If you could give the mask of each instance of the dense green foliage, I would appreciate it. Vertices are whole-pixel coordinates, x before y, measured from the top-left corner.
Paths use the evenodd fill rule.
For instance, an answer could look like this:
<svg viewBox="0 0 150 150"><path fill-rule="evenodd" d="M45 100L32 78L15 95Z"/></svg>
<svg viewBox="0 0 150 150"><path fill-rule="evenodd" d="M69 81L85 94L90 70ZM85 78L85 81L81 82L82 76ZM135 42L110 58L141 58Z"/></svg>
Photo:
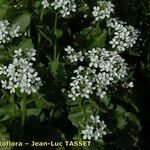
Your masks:
<svg viewBox="0 0 150 150"><path fill-rule="evenodd" d="M43 9L40 0L0 0L0 21L7 19L11 24L20 25L21 36L14 38L10 43L0 44L0 65L7 65L11 63L14 51L19 49L32 48L36 49L36 60L34 63L34 67L38 73L43 83L39 91L30 95L24 95L19 90L12 94L1 86L0 95L0 141L24 141L28 142L35 141L54 141L77 140L82 140L81 132L87 118L94 113L100 115L101 119L104 120L107 126L106 130L107 134L101 139L97 141L93 140L90 147L52 147L51 149L63 150L67 149L74 150L97 150L101 149L112 150L144 150L150 148L149 142L150 140L148 132L150 123L148 99L150 86L150 36L150 2L147 0L111 0L115 7L115 13L120 19L135 27L141 32L136 44L131 48L121 54L128 64L130 70L128 77L128 81L134 81L134 88L123 88L120 82L110 87L108 95L101 100L98 97L94 96L87 101L83 98L79 98L75 101L70 100L67 95L67 91L71 88L69 86L73 72L82 63L70 63L66 58L66 53L63 49L69 45L79 50L85 51L96 47L104 48L108 48L108 40L110 40L112 31L105 27L104 22L95 22L91 14L93 8L96 4L97 0L76 0L78 10L70 16L65 18L60 17L58 13L50 7L50 9ZM23 115L25 98L27 101L26 117L25 124L20 121L23 120ZM16 147L0 147L0 150L18 149ZM49 149L46 147L39 147L38 149ZM0 75L0 80L3 80L4 76ZM84 6L86 2L89 9ZM86 18L83 17L86 13ZM30 147L31 150L35 148Z"/></svg>

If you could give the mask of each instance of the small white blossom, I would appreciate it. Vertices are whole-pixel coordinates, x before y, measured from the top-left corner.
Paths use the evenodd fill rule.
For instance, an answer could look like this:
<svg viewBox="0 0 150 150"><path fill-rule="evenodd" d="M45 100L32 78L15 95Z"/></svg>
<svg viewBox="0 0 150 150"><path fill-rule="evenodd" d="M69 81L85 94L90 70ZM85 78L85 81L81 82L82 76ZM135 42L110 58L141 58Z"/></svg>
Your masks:
<svg viewBox="0 0 150 150"><path fill-rule="evenodd" d="M107 21L107 26L113 28L114 30L114 35L113 39L109 42L112 46L112 48L113 48L120 52L124 51L129 48L133 47L133 46L136 42L138 38L139 32L138 30L134 29L135 28L131 26L127 26L125 22L119 21L115 18L112 18Z"/></svg>
<svg viewBox="0 0 150 150"><path fill-rule="evenodd" d="M18 37L20 36L19 29L20 31L20 26L16 25L12 25L12 27L7 20L1 20L0 23L0 44L3 44L11 42L13 38Z"/></svg>
<svg viewBox="0 0 150 150"><path fill-rule="evenodd" d="M82 62L84 59L84 57L81 51L79 52L75 52L75 51L71 46L67 46L67 47L63 49L67 52L67 56L66 56L70 62L77 62L79 60Z"/></svg>
<svg viewBox="0 0 150 150"><path fill-rule="evenodd" d="M83 139L86 140L90 140L94 139L96 141L102 138L104 134L105 135L106 135L106 131L103 130L106 128L105 122L104 124L104 121L100 121L100 117L97 115L98 116L91 115L89 121L87 123L86 128L82 130Z"/></svg>
<svg viewBox="0 0 150 150"><path fill-rule="evenodd" d="M111 2L103 1L99 1L98 3L99 5L98 6L94 6L93 8L93 12L92 13L95 18L96 21L108 18L110 18L111 13L115 12L114 11L114 6Z"/></svg>
<svg viewBox="0 0 150 150"><path fill-rule="evenodd" d="M4 74L5 76L7 74L7 70L6 72L7 67L3 65L1 66L0 67L0 75Z"/></svg>
<svg viewBox="0 0 150 150"><path fill-rule="evenodd" d="M93 131L94 127L92 126L87 125L85 130L82 130L83 138L85 140L91 140L92 138Z"/></svg>
<svg viewBox="0 0 150 150"><path fill-rule="evenodd" d="M51 3L51 7L52 5L56 11L57 9L62 16L63 17L69 16L71 13L72 12L76 12L76 5L74 1L75 0L55 0Z"/></svg>
<svg viewBox="0 0 150 150"><path fill-rule="evenodd" d="M133 82L130 82L128 85L128 87L133 88L134 86Z"/></svg>
<svg viewBox="0 0 150 150"><path fill-rule="evenodd" d="M44 8L50 7L49 6L49 2L47 0L43 0L41 3L43 7Z"/></svg>
<svg viewBox="0 0 150 150"><path fill-rule="evenodd" d="M20 32L20 26L16 25L13 25L12 28L11 27L9 33L11 38L19 37L20 35L19 30Z"/></svg>
<svg viewBox="0 0 150 150"><path fill-rule="evenodd" d="M100 117L98 115L94 117L94 115L91 115L90 118L93 123L100 123Z"/></svg>
<svg viewBox="0 0 150 150"><path fill-rule="evenodd" d="M74 49L70 46L68 46L65 48L63 49L68 53L66 54L70 54L74 52Z"/></svg>
<svg viewBox="0 0 150 150"><path fill-rule="evenodd" d="M106 130L105 132L102 128L98 128L100 129L97 129L95 133L92 135L95 141L98 140L98 139L103 137L103 135L106 135Z"/></svg>
<svg viewBox="0 0 150 150"><path fill-rule="evenodd" d="M90 79L88 75L90 73L89 70L85 70L82 66L79 66L79 68L73 72L77 75L76 76L71 78L73 80L70 84L71 88L71 91L69 91L68 97L72 99L72 100L76 100L77 97L87 98L88 99L93 92L93 90L96 88L92 85L94 84L90 81ZM83 74L85 75L82 75Z"/></svg>

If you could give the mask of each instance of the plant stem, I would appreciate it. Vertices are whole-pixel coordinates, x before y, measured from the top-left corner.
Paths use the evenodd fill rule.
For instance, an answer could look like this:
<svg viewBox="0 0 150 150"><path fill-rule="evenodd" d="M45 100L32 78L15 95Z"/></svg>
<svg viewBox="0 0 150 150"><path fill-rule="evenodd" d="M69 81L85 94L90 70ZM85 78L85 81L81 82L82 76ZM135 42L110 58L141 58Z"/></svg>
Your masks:
<svg viewBox="0 0 150 150"><path fill-rule="evenodd" d="M57 58L57 39L55 39L54 46L54 60L58 59ZM57 27L58 17L56 12L55 16L54 27L54 33L56 31Z"/></svg>
<svg viewBox="0 0 150 150"><path fill-rule="evenodd" d="M38 47L40 50L41 40L41 35L42 34L38 33ZM40 26L43 19L44 13L44 9L43 7L41 13L40 17L40 21L39 24L40 22Z"/></svg>
<svg viewBox="0 0 150 150"><path fill-rule="evenodd" d="M10 102L13 106L13 111L15 118L16 116L16 109L14 97L14 93L12 93L10 97Z"/></svg>
<svg viewBox="0 0 150 150"><path fill-rule="evenodd" d="M84 110L82 106L81 101L78 101L78 104L80 108L84 115L84 124L85 124L87 119L86 110Z"/></svg>
<svg viewBox="0 0 150 150"><path fill-rule="evenodd" d="M26 112L27 98L26 93L23 94L23 98L22 101L23 99L22 106L22 128L24 129L26 117Z"/></svg>
<svg viewBox="0 0 150 150"><path fill-rule="evenodd" d="M41 12L40 19L40 23L43 19L44 13L44 9L43 7Z"/></svg>

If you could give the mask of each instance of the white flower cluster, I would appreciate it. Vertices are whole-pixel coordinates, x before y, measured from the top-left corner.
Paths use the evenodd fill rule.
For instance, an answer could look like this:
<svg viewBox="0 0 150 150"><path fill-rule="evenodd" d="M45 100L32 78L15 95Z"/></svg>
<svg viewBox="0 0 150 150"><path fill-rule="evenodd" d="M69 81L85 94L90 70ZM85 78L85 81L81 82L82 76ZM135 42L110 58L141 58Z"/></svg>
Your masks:
<svg viewBox="0 0 150 150"><path fill-rule="evenodd" d="M123 61L126 61L115 51L108 51L104 48L92 48L94 49L90 50L84 54L86 59L86 62L89 64L87 68L85 68L81 66L76 70L73 72L77 75L76 76L71 78L73 81L70 83L71 89L69 92L68 97L72 99L72 100L76 100L79 97L89 98L91 94L95 93L96 91L96 95L101 98L104 98L110 85L117 83L119 81L123 81L127 75L127 69L128 71L127 64Z"/></svg>
<svg viewBox="0 0 150 150"><path fill-rule="evenodd" d="M69 60L71 62L77 62L79 60L82 62L84 59L84 57L81 51L77 53L75 51L71 46L67 46L64 50L67 52L67 56L66 56Z"/></svg>
<svg viewBox="0 0 150 150"><path fill-rule="evenodd" d="M114 6L111 2L103 1L99 1L98 4L98 6L94 6L93 8L93 12L92 13L95 18L96 21L108 18L110 18L111 13L115 12L114 11Z"/></svg>
<svg viewBox="0 0 150 150"><path fill-rule="evenodd" d="M55 1L51 3L51 6L53 6L55 10L59 10L59 11L63 18L64 17L69 16L71 12L76 12L76 5L74 0L53 0Z"/></svg>
<svg viewBox="0 0 150 150"><path fill-rule="evenodd" d="M125 62L125 60L115 51L108 51L104 48L92 48L94 49L90 50L85 54L88 59L90 60L89 67L93 69L96 69L94 76L94 77L93 81L95 82L95 86L97 90L97 91L96 95L102 98L106 95L106 91L107 91L109 85L117 83L119 80L123 80L127 74L127 69L128 71L127 65Z"/></svg>
<svg viewBox="0 0 150 150"><path fill-rule="evenodd" d="M113 39L109 42L112 46L113 49L114 47L117 51L121 52L124 51L129 48L133 47L133 46L136 42L138 38L139 32L139 31L135 29L135 28L131 26L127 26L125 22L119 21L116 20L118 19L112 18L111 19L107 21L107 26L113 28L114 30L114 35Z"/></svg>
<svg viewBox="0 0 150 150"><path fill-rule="evenodd" d="M36 93L41 85L42 85L40 76L39 78L38 75L38 74L33 67L33 63L30 61L35 61L36 50L32 49L25 49L25 51L24 51L21 49L14 51L14 55L13 62L7 66L3 66L3 64L0 68L0 75L4 75L6 79L5 80L1 80L2 87L6 89L10 90L10 93L15 93L16 89L19 89L21 93L25 92L26 93L29 95L32 93Z"/></svg>
<svg viewBox="0 0 150 150"><path fill-rule="evenodd" d="M18 9L17 10L22 8L24 6L21 4L16 4L15 3L14 8Z"/></svg>
<svg viewBox="0 0 150 150"><path fill-rule="evenodd" d="M94 117L92 114L90 117L90 119L84 130L82 130L83 138L85 140L89 140L94 139L95 141L103 137L103 135L106 135L106 131L103 130L107 127L106 126L104 121L100 121L100 117L98 115Z"/></svg>
<svg viewBox="0 0 150 150"><path fill-rule="evenodd" d="M20 36L19 29L20 31L20 26L14 25L11 26L7 20L1 20L0 23L0 44L2 44L9 43L13 38L18 37Z"/></svg>
<svg viewBox="0 0 150 150"><path fill-rule="evenodd" d="M49 6L49 2L47 0L43 0L41 3L43 7L44 8L50 7Z"/></svg>
<svg viewBox="0 0 150 150"><path fill-rule="evenodd" d="M69 92L68 97L72 99L73 101L77 99L79 96L83 98L83 97L88 98L90 97L90 94L93 94L93 90L95 90L95 87L94 87L90 77L91 77L92 70L89 69L91 68L86 69L81 66L79 66L77 70L76 70L73 72L77 75L76 76L71 78L73 81L74 82L70 83L71 89Z"/></svg>

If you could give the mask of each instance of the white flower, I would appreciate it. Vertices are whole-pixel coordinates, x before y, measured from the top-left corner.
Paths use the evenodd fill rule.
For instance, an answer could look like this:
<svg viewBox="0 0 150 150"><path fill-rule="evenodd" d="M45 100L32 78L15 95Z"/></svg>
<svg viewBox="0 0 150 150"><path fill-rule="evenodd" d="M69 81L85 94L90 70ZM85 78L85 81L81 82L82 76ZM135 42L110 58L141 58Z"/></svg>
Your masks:
<svg viewBox="0 0 150 150"><path fill-rule="evenodd" d="M100 125L102 129L102 130L106 128L105 122L104 121L100 121Z"/></svg>
<svg viewBox="0 0 150 150"><path fill-rule="evenodd" d="M8 73L6 71L7 67L3 65L1 66L0 67L0 75L4 74L5 75Z"/></svg>
<svg viewBox="0 0 150 150"><path fill-rule="evenodd" d="M1 80L2 87L6 89L7 87L7 81L5 80Z"/></svg>
<svg viewBox="0 0 150 150"><path fill-rule="evenodd" d="M94 127L92 126L87 125L85 130L82 130L83 138L85 140L91 140L93 132Z"/></svg>
<svg viewBox="0 0 150 150"><path fill-rule="evenodd" d="M31 48L29 52L28 50L26 54L27 56L27 60L28 60L31 61L29 60L35 61L36 60L35 56L36 54L36 50L32 48L32 50Z"/></svg>
<svg viewBox="0 0 150 150"><path fill-rule="evenodd" d="M93 8L93 12L92 13L95 18L96 21L101 20L106 18L110 18L110 14L114 12L114 6L111 2L103 1L99 1L98 5L99 4L98 6L94 6Z"/></svg>
<svg viewBox="0 0 150 150"><path fill-rule="evenodd" d="M43 7L44 8L50 7L49 6L49 4L47 0L43 0L41 3Z"/></svg>
<svg viewBox="0 0 150 150"><path fill-rule="evenodd" d="M73 99L74 100L78 97L80 97L88 99L94 93L96 93L96 96L100 97L102 99L107 95L107 91L109 86L116 84L119 80L123 81L127 75L127 70L128 72L127 64L123 61L126 61L115 51L109 51L104 48L94 48L88 51L83 54L81 53L83 57L81 60L78 54L70 47L65 51L69 51L70 55L66 57L69 58L71 62L78 61L82 61L86 59L88 63L88 67L86 68L79 66L80 67L73 72L77 75L71 78L73 80L71 84L70 83L71 88L69 92L69 98ZM71 51L73 52L71 54L70 50Z"/></svg>
<svg viewBox="0 0 150 150"><path fill-rule="evenodd" d="M63 49L68 53L66 54L70 54L74 52L74 49L70 46L68 46L65 48Z"/></svg>
<svg viewBox="0 0 150 150"><path fill-rule="evenodd" d="M106 128L105 122L104 124L104 121L100 121L100 118L97 114L96 116L92 115L91 115L89 120L86 125L86 128L82 130L83 139L86 140L90 140L94 139L96 141L103 137L103 135L106 135L106 131L103 130Z"/></svg>
<svg viewBox="0 0 150 150"><path fill-rule="evenodd" d="M7 20L1 20L0 23L0 44L3 44L11 42L13 38L18 37L20 36L19 29L20 31L20 26L14 25L11 26Z"/></svg>
<svg viewBox="0 0 150 150"><path fill-rule="evenodd" d="M128 85L128 87L133 88L134 86L133 82L130 82Z"/></svg>
<svg viewBox="0 0 150 150"><path fill-rule="evenodd" d="M71 62L77 62L79 60L82 62L84 59L84 57L81 51L79 52L75 52L75 51L71 46L67 46L67 47L63 49L67 52L67 56L66 56L69 60Z"/></svg>
<svg viewBox="0 0 150 150"><path fill-rule="evenodd" d="M100 128L92 135L95 141L98 140L98 139L103 137L103 135L106 135L106 131L105 131L101 128Z"/></svg>
<svg viewBox="0 0 150 150"><path fill-rule="evenodd" d="M93 68L97 69L97 73L98 74L94 73L91 78L93 78L92 80L94 83L96 87L97 93L96 91L96 95L100 97L100 98L104 98L104 97L106 94L107 86L111 85L111 84L115 83L119 80L122 80L127 74L127 65L128 64L124 63L124 59L120 57L117 53L118 52L112 51L108 51L104 48L92 48L94 49L90 50L86 53L85 52L86 58L87 58L89 63L89 67L92 69Z"/></svg>
<svg viewBox="0 0 150 150"><path fill-rule="evenodd" d="M76 54L79 61L80 59L81 63L84 59L84 57L81 51L77 53Z"/></svg>
<svg viewBox="0 0 150 150"><path fill-rule="evenodd" d="M80 96L80 97L89 98L89 95L93 93L94 86L93 88L92 82L89 81L91 80L89 80L87 75L83 76L81 72L83 71L83 72L85 71L86 73L84 74L88 74L88 71L83 70L84 68L83 69L80 65L78 69L74 71L77 75L76 77L72 77L71 79L73 80L70 84L71 88L71 92L70 90L68 96L70 98L72 98L72 100L76 100L76 98Z"/></svg>
<svg viewBox="0 0 150 150"><path fill-rule="evenodd" d="M114 35L113 39L108 43L112 45L112 49L113 48L120 52L124 51L129 48L133 47L133 46L136 42L138 38L139 32L138 30L134 29L135 28L131 26L127 26L125 22L119 21L115 18L112 18L107 21L107 26L113 28L114 30Z"/></svg>
<svg viewBox="0 0 150 150"><path fill-rule="evenodd" d="M16 25L13 25L12 28L11 27L9 33L11 38L19 37L20 35L19 30L20 32L20 26Z"/></svg>
<svg viewBox="0 0 150 150"><path fill-rule="evenodd" d="M93 123L100 123L100 117L98 115L94 117L94 115L91 115L90 118Z"/></svg>
<svg viewBox="0 0 150 150"><path fill-rule="evenodd" d="M14 53L14 58L15 58L22 55L22 49L20 48L19 50L15 50Z"/></svg>
<svg viewBox="0 0 150 150"><path fill-rule="evenodd" d="M38 75L38 74L33 67L33 63L29 62L31 61L35 61L34 55L35 57L36 51L33 49L26 49L24 50L20 49L14 51L14 58L12 64L9 64L8 67L4 66L1 66L0 69L1 73L6 76L7 80L1 80L2 86L4 88L10 90L10 93L15 93L16 89L19 88L21 93L25 92L26 93L29 95L38 91L39 87L42 85L40 76L39 78Z"/></svg>
<svg viewBox="0 0 150 150"><path fill-rule="evenodd" d="M52 5L56 11L57 9L62 16L63 17L69 16L71 13L72 12L76 12L76 5L74 1L75 0L55 0L51 3L51 7Z"/></svg>
<svg viewBox="0 0 150 150"><path fill-rule="evenodd" d="M79 66L79 68L73 72L77 75L76 76L71 78L73 81L70 83L71 89L68 93L69 93L68 96L70 98L73 100L77 100L75 99L80 96L80 97L84 98L88 98L91 96L89 95L93 93L93 90L95 90L95 87L94 87L92 82L90 80L92 79L88 78L88 74L91 72L87 69L86 71L82 66Z"/></svg>

